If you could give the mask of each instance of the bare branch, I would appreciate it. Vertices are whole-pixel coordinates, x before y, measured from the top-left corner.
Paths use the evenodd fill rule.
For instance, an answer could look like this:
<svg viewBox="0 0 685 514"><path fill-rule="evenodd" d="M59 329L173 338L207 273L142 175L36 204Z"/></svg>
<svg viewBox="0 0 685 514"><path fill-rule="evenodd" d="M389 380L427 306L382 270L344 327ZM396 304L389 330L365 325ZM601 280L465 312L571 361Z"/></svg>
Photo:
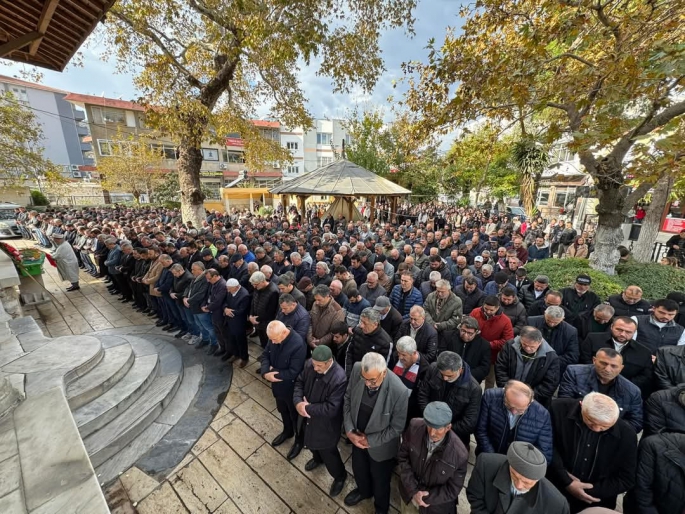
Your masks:
<svg viewBox="0 0 685 514"><path fill-rule="evenodd" d="M553 102L547 102L546 105L551 108L555 108L561 110L566 113L568 114L569 108L570 107L566 104L561 104Z"/></svg>
<svg viewBox="0 0 685 514"><path fill-rule="evenodd" d="M597 12L597 16L599 20L605 27L609 28L613 35L615 40L615 46L621 41L621 32L617 24L612 23L609 19L604 11L606 4L602 4L598 2L596 5L591 5L591 8Z"/></svg>

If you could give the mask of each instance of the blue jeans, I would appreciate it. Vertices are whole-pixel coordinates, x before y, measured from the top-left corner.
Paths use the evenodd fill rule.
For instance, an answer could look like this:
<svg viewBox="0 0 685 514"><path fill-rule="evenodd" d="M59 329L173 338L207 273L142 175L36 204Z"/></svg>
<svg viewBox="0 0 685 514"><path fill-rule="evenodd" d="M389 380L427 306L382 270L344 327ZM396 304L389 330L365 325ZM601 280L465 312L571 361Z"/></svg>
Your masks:
<svg viewBox="0 0 685 514"><path fill-rule="evenodd" d="M165 295L163 298L168 317L168 321L175 326L184 331L187 331L187 327L185 321L185 319L180 310L178 302L170 297Z"/></svg>
<svg viewBox="0 0 685 514"><path fill-rule="evenodd" d="M217 345L217 340L215 332L213 326L211 317L211 313L203 313L198 314L194 314L196 321L200 328L201 334L203 340L209 340L211 346Z"/></svg>
<svg viewBox="0 0 685 514"><path fill-rule="evenodd" d="M201 334L200 327L197 323L194 314L190 310L184 306L179 306L179 308L187 327L187 331L194 336L198 336Z"/></svg>

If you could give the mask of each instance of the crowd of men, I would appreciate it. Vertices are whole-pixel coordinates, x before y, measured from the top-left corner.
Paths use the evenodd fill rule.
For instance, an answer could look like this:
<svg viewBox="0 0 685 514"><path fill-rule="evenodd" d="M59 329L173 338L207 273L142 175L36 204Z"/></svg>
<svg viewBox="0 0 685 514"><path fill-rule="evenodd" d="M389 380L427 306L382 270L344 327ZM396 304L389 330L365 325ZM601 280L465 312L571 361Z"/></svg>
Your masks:
<svg viewBox="0 0 685 514"><path fill-rule="evenodd" d="M685 507L685 364L684 293L675 291L666 298L646 301L638 284L629 286L620 294L601 299L592 290L592 278L581 273L573 284L552 284L544 274L528 278L525 263L566 252L553 247L561 224L517 223L473 209L452 209L452 215L423 219L406 214L395 223L369 223L317 217L293 226L285 217L210 213L200 228L181 221L177 211L118 208L54 212L48 217L61 275L79 289L77 267L108 282L109 292L154 320L159 327L229 365L245 368L249 364L248 338L253 337L263 346L260 373L270 384L284 426L272 446L294 440L286 458L293 459L306 447L312 455L305 468L308 472L323 464L333 479L330 496L340 495L348 477L337 446L351 443L355 488L343 499L348 507L372 497L376 513L389 512L392 472L398 466L403 512L455 513L458 496L465 483L467 460L473 438L478 459L466 490L472 513L577 513L589 507L615 509L618 496L627 493L623 511L641 514L683 514Z"/></svg>

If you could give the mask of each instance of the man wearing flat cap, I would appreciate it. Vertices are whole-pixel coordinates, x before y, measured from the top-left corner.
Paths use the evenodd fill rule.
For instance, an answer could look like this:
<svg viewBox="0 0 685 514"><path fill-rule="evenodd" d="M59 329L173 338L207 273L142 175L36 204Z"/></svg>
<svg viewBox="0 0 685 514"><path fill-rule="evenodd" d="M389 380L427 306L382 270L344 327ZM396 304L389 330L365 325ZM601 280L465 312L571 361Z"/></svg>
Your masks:
<svg viewBox="0 0 685 514"><path fill-rule="evenodd" d="M570 323L574 322L578 316L585 312L591 311L595 307L600 304L599 298L595 293L590 290L592 278L586 274L581 274L577 276L575 284L571 287L561 289L562 299L562 305L569 313L566 317L566 321Z"/></svg>
<svg viewBox="0 0 685 514"><path fill-rule="evenodd" d="M65 291L72 291L80 289L79 282L79 270L78 261L71 245L65 242L65 238L64 234L58 233L53 233L52 237L57 249L51 254L55 261L61 279L69 281L72 285L67 287Z"/></svg>
<svg viewBox="0 0 685 514"><path fill-rule="evenodd" d="M451 430L452 412L449 406L443 402L435 401L428 404L424 410L423 419L417 417L411 421L403 436L398 458L400 481L400 493L402 498L401 513L442 514L455 514L457 501L465 480L468 456L468 451L457 435Z"/></svg>
<svg viewBox="0 0 685 514"><path fill-rule="evenodd" d="M569 506L563 495L544 477L547 470L547 462L544 455L532 444L524 442L513 442L509 447L506 455L485 453L478 455L467 489L467 496L471 509L471 514L570 514Z"/></svg>
<svg viewBox="0 0 685 514"><path fill-rule="evenodd" d="M311 359L306 362L303 370L295 382L293 401L299 415L297 433L295 442L287 456L288 460L294 459L304 446L312 452L312 457L305 465L305 471L312 471L323 463L334 481L330 489L330 497L336 497L342 490L348 475L337 446L339 441L343 418L343 405L347 383L345 371L334 359L330 347L322 344L313 349Z"/></svg>

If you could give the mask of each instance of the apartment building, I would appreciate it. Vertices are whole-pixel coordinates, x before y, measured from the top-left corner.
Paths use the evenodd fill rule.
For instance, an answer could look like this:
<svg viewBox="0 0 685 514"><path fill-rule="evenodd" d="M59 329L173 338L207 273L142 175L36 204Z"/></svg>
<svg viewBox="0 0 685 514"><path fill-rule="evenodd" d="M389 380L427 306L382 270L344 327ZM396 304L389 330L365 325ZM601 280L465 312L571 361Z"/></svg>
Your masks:
<svg viewBox="0 0 685 514"><path fill-rule="evenodd" d="M120 133L134 137L144 137L151 138L153 147L162 151L165 157L162 166L164 170L175 171L177 164L177 145L171 138L156 137L145 122L145 109L140 105L133 102L116 99L71 93L66 96L67 101L84 109L90 126L92 141L93 156L96 166L99 159L112 155L111 141ZM247 170L244 157L244 142L240 134L226 134L221 144L207 142L202 147L203 160L200 174L202 183L212 192L211 197L216 199L220 197L219 189L233 183L239 178L251 180L259 187L270 187L280 182L282 175L280 169L274 167L263 170ZM255 120L254 124L259 128L263 136L278 141L280 137L280 126L279 122ZM92 171L93 177L97 179L97 171L95 166Z"/></svg>
<svg viewBox="0 0 685 514"><path fill-rule="evenodd" d="M44 148L44 156L55 164L61 166L65 176L79 176L82 167L93 165L94 161L91 157L92 148L87 139L89 135L89 128L84 111L64 99L70 94L68 92L38 84L0 75L0 91L12 93L16 101L31 109L42 127L44 138L41 143Z"/></svg>

